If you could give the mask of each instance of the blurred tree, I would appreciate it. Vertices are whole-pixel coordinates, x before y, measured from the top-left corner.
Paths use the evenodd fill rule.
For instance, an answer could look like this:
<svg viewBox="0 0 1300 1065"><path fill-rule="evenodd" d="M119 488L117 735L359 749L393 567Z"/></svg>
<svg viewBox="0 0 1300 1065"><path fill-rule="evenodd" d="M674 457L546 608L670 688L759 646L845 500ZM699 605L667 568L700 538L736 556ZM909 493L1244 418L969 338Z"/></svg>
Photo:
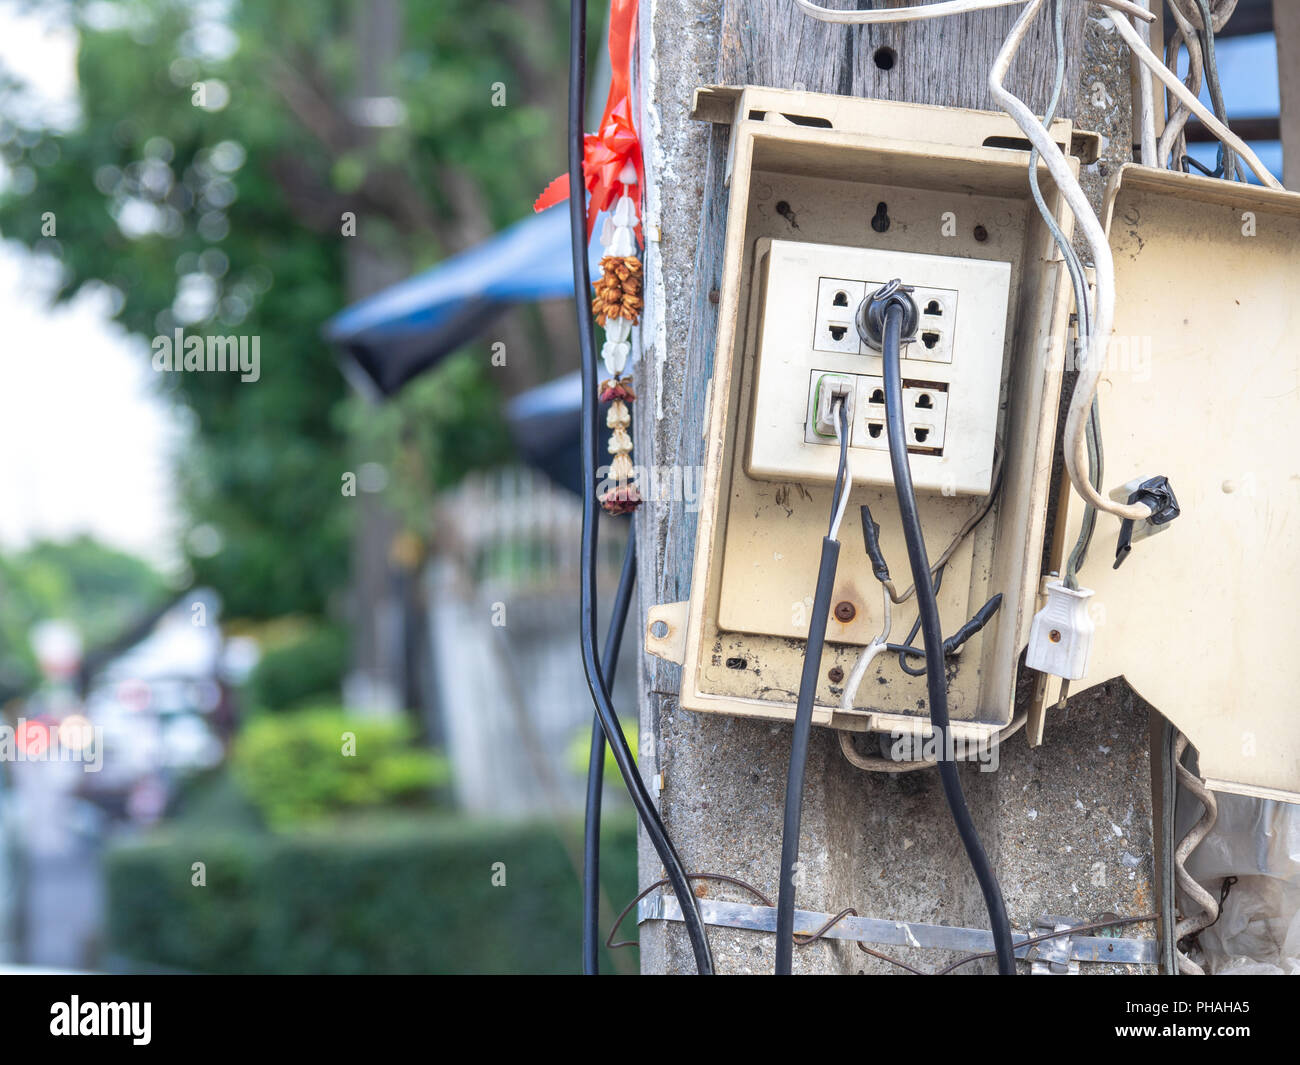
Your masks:
<svg viewBox="0 0 1300 1065"><path fill-rule="evenodd" d="M564 0L517 0L507 5L454 0L408 5L393 98L356 99L357 61L349 32L367 11L361 2L209 4L190 0L67 1L61 9L79 29L79 119L72 128L31 128L10 101L14 86L0 79L0 152L11 179L0 195L0 232L60 265L63 299L94 282L110 285L121 322L146 338L204 334L260 337L260 379L243 384L235 373L158 373L158 386L195 415L193 443L177 460L188 529L183 546L197 581L217 588L230 615L263 618L289 612L320 613L346 580L351 509L340 491L341 475L357 467L349 429L373 421L365 454L386 453L398 489L413 499L505 454L505 433L491 428L498 390L547 378L572 362L567 322L552 311L530 310L527 332L510 325L530 356L498 371L483 357L453 362L376 417L348 393L319 327L345 303L345 245L350 229L412 269L437 261L525 214L537 190L563 166L565 11ZM401 506L413 535L427 537L425 507Z"/></svg>
<svg viewBox="0 0 1300 1065"><path fill-rule="evenodd" d="M165 580L144 561L82 535L64 542L40 541L19 552L0 556L0 704L36 685L41 677L29 642L33 626L42 621L61 618L74 624L88 649L112 640L146 612L165 603L170 593Z"/></svg>

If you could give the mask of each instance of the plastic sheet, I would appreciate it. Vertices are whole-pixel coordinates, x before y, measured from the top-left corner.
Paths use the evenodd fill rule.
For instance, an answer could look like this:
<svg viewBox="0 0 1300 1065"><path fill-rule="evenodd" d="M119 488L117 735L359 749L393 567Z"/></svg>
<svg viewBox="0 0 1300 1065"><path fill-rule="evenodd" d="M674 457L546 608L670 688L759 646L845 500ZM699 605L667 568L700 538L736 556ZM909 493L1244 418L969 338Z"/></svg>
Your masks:
<svg viewBox="0 0 1300 1065"><path fill-rule="evenodd" d="M1186 862L1190 874L1217 895L1226 877L1237 877L1224 902L1218 922L1199 933L1199 960L1211 974L1300 974L1300 806L1218 792L1218 818L1214 828ZM1180 830L1184 829L1180 807Z"/></svg>

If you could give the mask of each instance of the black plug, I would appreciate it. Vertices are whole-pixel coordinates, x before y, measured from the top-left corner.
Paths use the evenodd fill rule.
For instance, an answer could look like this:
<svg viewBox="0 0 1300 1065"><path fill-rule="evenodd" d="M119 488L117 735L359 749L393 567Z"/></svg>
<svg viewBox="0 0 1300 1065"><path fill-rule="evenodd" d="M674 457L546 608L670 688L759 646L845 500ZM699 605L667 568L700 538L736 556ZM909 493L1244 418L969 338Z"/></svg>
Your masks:
<svg viewBox="0 0 1300 1065"><path fill-rule="evenodd" d="M900 344L914 340L919 320L919 310L911 295L912 287L903 285L900 279L894 279L866 297L859 306L855 318L858 331L863 341L877 351L882 351L885 314L891 305L901 306L903 312L900 330Z"/></svg>
<svg viewBox="0 0 1300 1065"><path fill-rule="evenodd" d="M1142 503L1150 507L1151 513L1145 520L1154 526L1162 526L1172 521L1180 515L1181 511L1167 476L1159 475L1142 483L1128 498L1128 504ZM1131 552L1135 523L1134 519L1123 519L1119 531L1114 568L1118 569Z"/></svg>

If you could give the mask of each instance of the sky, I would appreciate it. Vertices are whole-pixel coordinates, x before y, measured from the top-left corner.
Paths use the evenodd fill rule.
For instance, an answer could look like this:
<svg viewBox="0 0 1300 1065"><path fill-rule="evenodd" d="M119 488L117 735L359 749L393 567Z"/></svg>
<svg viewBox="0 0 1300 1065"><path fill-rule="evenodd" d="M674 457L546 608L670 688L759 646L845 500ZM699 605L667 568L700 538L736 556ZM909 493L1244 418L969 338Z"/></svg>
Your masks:
<svg viewBox="0 0 1300 1065"><path fill-rule="evenodd" d="M91 292L70 303L51 307L49 271L14 242L0 242L0 509L0 548L8 550L42 537L63 538L85 532L170 570L176 563L174 528L178 518L170 469L185 440L181 421L158 394L144 338L130 336L111 319L108 294ZM57 116L70 116L75 98L75 33L49 25L40 14L19 14L11 4L0 2L0 63L31 85L31 104Z"/></svg>

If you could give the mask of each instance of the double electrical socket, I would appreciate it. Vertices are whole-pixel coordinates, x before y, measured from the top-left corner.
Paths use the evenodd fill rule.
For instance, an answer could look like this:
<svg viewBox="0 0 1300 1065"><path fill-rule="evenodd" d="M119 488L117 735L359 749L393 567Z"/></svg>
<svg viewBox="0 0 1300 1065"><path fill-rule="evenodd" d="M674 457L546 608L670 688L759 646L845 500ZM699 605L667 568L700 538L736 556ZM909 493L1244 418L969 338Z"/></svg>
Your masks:
<svg viewBox="0 0 1300 1065"><path fill-rule="evenodd" d="M885 414L882 357L859 337L855 319L859 305L872 292L894 277L911 287L919 318L916 334L901 351L905 432L915 487L948 495L985 494L990 488L1008 312L1010 264L1005 262L761 239L758 266L766 275L758 324L754 411L747 466L750 476L766 479L832 481L839 466L833 406L838 395L847 407L851 473L856 484L892 484Z"/></svg>
<svg viewBox="0 0 1300 1065"><path fill-rule="evenodd" d="M812 347L818 351L852 354L872 354L874 350L861 341L854 320L855 313L863 299L890 279L867 282L821 277L819 281L816 319ZM958 292L954 290L915 286L912 296L918 307L919 317L916 341L907 356L918 360L948 363L952 362L952 343L957 317Z"/></svg>
<svg viewBox="0 0 1300 1065"><path fill-rule="evenodd" d="M813 371L810 388L809 421L805 428L805 442L837 442L835 402L839 401L845 404L849 433L849 446L888 450L883 377L868 375L826 374ZM947 384L903 380L903 400L905 435L908 451L921 454L942 454L946 439Z"/></svg>

